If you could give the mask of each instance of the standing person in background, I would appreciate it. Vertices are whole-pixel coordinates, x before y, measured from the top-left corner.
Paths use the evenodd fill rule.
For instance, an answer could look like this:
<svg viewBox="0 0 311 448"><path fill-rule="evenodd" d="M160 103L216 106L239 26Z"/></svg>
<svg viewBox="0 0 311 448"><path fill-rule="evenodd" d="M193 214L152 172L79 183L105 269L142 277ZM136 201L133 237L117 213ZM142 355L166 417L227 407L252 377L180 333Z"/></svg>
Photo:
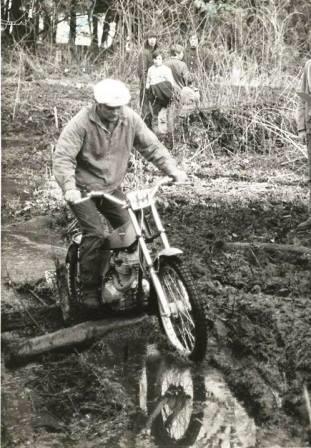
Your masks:
<svg viewBox="0 0 311 448"><path fill-rule="evenodd" d="M208 56L205 50L199 46L198 36L194 33L189 36L189 45L186 49L184 55L184 61L191 73L197 75L200 68L201 68L205 71L208 67Z"/></svg>
<svg viewBox="0 0 311 448"><path fill-rule="evenodd" d="M298 134L303 144L306 145L308 154L309 176L309 184L310 194L308 207L309 211L309 218L298 226L299 230L311 229L311 58L305 64L302 76L300 88L298 92L299 98L297 113L297 124Z"/></svg>
<svg viewBox="0 0 311 448"><path fill-rule="evenodd" d="M153 63L153 53L157 48L158 46L156 33L151 31L147 34L145 43L143 49L139 55L137 71L140 83L140 99L141 115L144 121L151 130L152 123L152 116L149 104L149 99L146 93L146 83L147 73L149 68Z"/></svg>
<svg viewBox="0 0 311 448"><path fill-rule="evenodd" d="M158 50L153 51L153 65L149 68L147 73L146 88L152 107L152 128L156 133L159 132L158 127L158 116L161 109L163 108L167 109L171 103L175 94L180 90L175 81L172 72L170 68L163 64L163 58L162 53Z"/></svg>

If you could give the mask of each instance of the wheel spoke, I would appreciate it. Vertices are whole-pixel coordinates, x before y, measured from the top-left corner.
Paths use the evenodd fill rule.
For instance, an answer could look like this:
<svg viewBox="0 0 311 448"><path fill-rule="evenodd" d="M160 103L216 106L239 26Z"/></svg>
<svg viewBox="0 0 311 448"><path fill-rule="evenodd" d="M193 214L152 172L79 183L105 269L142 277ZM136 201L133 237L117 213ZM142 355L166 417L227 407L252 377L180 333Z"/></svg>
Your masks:
<svg viewBox="0 0 311 448"><path fill-rule="evenodd" d="M188 373L187 371L180 375L175 370L171 371L172 377L166 382L166 393L163 395L168 397L168 403L163 406L162 413L163 424L171 439L177 441L184 437L189 425L193 408L193 385L191 376L189 381ZM170 403L169 397L174 400Z"/></svg>
<svg viewBox="0 0 311 448"><path fill-rule="evenodd" d="M185 350L189 352L193 349L195 341L195 337L193 333L195 326L191 313L191 306L187 291L183 283L177 275L176 271L167 267L165 271L162 274L162 280L167 299L172 311L171 322L174 328L175 333Z"/></svg>

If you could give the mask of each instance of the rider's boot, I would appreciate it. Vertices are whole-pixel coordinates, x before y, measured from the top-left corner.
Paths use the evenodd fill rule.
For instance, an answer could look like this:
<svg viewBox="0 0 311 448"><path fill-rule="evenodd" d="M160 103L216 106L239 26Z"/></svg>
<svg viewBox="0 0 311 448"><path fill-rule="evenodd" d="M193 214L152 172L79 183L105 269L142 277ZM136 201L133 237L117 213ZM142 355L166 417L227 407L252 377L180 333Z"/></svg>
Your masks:
<svg viewBox="0 0 311 448"><path fill-rule="evenodd" d="M109 250L98 249L98 253L99 255L96 259L96 263L92 262L88 258L88 266L81 266L82 282L82 296L83 304L86 308L91 309L96 309L102 304L101 293L103 282L109 268L110 252Z"/></svg>
<svg viewBox="0 0 311 448"><path fill-rule="evenodd" d="M100 253L99 249L95 249L92 254L88 254L88 257L81 257L80 268L80 272L82 299L82 305L87 308L91 309L95 309L99 307L100 303L100 287L101 283L100 270Z"/></svg>

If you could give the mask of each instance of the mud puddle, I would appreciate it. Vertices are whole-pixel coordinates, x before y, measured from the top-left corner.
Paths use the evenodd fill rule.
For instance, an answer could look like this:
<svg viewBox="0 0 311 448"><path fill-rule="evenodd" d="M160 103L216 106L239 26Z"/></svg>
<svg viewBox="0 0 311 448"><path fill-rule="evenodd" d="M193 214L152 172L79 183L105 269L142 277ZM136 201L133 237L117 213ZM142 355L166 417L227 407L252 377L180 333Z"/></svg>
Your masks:
<svg viewBox="0 0 311 448"><path fill-rule="evenodd" d="M253 419L249 417L243 408L233 396L220 372L208 366L199 367L186 364L172 356L161 354L156 345L147 345L145 349L145 353L140 364L136 364L136 378L133 374L133 390L139 391L135 399L139 399L138 406L139 412L131 418L133 428L126 431L121 438L114 440L115 446L144 446L148 447L187 446L208 446L213 443L215 446L235 444L242 447L251 447L256 445L256 427Z"/></svg>
<svg viewBox="0 0 311 448"><path fill-rule="evenodd" d="M29 365L18 370L18 381L13 389L10 373L10 387L6 388L4 422L13 438L11 446L42 446L109 447L160 447L181 446L185 447L226 446L252 447L256 445L256 425L233 395L220 371L205 365L199 367L188 363L169 354L155 343L144 343L142 336L148 327L140 327L134 335L123 331L116 340L115 336L96 344L89 350L82 353L49 356L42 362ZM17 398L20 387L25 392ZM19 428L21 420L24 424L23 431Z"/></svg>

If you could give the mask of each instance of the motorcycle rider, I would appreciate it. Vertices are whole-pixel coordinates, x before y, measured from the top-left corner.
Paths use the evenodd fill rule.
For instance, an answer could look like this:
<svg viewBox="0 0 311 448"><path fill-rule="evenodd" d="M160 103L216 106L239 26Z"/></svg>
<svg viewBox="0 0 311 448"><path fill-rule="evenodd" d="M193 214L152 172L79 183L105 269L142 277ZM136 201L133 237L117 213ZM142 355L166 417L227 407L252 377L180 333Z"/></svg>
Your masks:
<svg viewBox="0 0 311 448"><path fill-rule="evenodd" d="M131 151L134 145L145 158L166 174L170 176L177 182L184 182L187 177L186 173L177 167L177 163L165 147L134 110L127 106L130 100L130 93L126 85L119 80L105 79L94 85L94 93L95 103L82 109L79 113L72 118L62 131L57 143L53 159L53 170L55 178L62 189L65 198L78 220L82 233L82 240L80 248L80 277L84 304L91 308L97 307L100 295L101 275L103 271L101 248L106 237L102 218L103 214L114 229L123 225L129 221L129 216L127 210L116 204L104 198L95 198L79 203L84 193L96 190L101 190L123 199L124 195L121 190L120 186L127 171L128 163Z"/></svg>

